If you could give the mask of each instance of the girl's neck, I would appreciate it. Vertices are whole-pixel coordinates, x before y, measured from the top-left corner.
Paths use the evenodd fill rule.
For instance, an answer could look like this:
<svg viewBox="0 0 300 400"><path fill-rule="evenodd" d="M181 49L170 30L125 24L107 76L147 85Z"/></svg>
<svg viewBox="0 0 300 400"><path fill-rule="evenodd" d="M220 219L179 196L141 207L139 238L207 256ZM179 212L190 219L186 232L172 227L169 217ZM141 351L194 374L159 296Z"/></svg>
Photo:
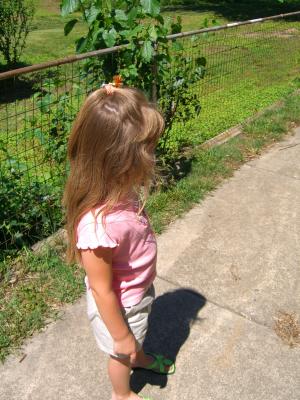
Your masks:
<svg viewBox="0 0 300 400"><path fill-rule="evenodd" d="M133 190L131 191L130 191L126 194L120 198L120 201L137 200L138 200L138 194Z"/></svg>

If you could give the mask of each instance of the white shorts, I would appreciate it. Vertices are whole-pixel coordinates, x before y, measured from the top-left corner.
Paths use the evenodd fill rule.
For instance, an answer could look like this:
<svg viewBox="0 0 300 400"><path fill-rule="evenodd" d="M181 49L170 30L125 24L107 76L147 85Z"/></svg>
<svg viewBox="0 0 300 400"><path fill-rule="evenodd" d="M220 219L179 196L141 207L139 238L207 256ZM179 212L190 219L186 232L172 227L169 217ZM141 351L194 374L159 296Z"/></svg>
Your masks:
<svg viewBox="0 0 300 400"><path fill-rule="evenodd" d="M138 344L138 349L141 349L145 338L148 326L148 317L151 311L151 307L155 297L155 292L154 287L152 284L140 302L134 306L128 307L122 307L121 309L124 319L135 338ZM100 315L91 290L87 288L86 292L87 304L87 312L88 318L91 324L93 333L95 337L98 347L103 351L108 354L118 358L126 358L127 356L119 354L115 354L113 348L114 342L109 332Z"/></svg>

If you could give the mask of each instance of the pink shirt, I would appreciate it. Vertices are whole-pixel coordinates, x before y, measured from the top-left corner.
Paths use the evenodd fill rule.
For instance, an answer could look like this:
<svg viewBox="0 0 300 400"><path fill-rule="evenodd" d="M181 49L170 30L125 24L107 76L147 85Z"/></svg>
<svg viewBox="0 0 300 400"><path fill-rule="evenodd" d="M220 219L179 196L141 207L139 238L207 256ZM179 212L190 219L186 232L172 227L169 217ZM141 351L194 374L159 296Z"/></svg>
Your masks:
<svg viewBox="0 0 300 400"><path fill-rule="evenodd" d="M106 217L106 223L105 230L101 222L101 214L97 219L96 225L91 211L87 212L81 219L77 228L77 241L76 245L78 249L96 249L98 246L109 247L113 249L112 261L113 275L113 288L117 295L119 300L124 307L128 307L139 303L144 294L152 283L156 275L157 246L154 232L151 228L148 217L145 211L139 216L137 215L138 209L138 202L135 200L130 200L126 203L119 203ZM90 288L87 275L84 280L88 288ZM99 206L95 211L99 211Z"/></svg>

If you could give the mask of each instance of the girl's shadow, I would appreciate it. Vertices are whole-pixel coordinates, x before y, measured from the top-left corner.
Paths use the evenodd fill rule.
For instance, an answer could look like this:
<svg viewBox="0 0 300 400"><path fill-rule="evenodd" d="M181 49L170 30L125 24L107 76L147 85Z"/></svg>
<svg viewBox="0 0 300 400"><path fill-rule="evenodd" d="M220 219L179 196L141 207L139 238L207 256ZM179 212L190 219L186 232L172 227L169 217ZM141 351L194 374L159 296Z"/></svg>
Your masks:
<svg viewBox="0 0 300 400"><path fill-rule="evenodd" d="M181 347L188 337L190 332L190 328L195 321L202 320L197 315L199 311L206 303L206 299L200 294L195 291L188 289L179 289L172 292L169 292L155 299L149 319L149 325L146 338L144 344L144 348L146 352L148 351L161 354L176 361L176 357ZM158 386L163 389L167 384L168 376L156 374L145 370L137 370L132 373L130 384L133 391L139 393L147 383Z"/></svg>

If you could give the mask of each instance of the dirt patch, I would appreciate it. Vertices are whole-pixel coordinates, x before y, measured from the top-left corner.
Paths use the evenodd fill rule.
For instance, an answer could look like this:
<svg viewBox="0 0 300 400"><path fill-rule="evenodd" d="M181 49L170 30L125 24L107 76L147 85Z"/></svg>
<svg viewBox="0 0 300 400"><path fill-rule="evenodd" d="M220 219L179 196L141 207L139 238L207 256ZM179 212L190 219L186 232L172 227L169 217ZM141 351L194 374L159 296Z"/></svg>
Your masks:
<svg viewBox="0 0 300 400"><path fill-rule="evenodd" d="M294 346L300 345L300 325L298 320L298 316L294 313L290 313L279 311L278 316L274 317L275 321L274 328L275 333L281 338L283 342L287 344L291 347L296 347Z"/></svg>

